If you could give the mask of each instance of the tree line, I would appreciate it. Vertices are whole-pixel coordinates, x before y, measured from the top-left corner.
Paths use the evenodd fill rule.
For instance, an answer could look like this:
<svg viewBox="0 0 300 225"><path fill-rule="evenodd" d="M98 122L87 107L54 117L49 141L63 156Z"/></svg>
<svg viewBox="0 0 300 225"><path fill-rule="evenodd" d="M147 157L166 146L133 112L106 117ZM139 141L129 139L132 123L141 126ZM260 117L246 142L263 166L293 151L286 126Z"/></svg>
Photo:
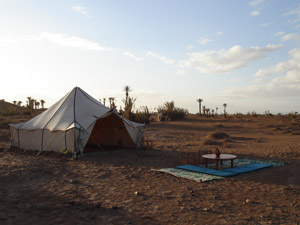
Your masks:
<svg viewBox="0 0 300 225"><path fill-rule="evenodd" d="M41 108L44 109L44 104L46 103L45 100L41 99L42 100L37 100L31 97L27 97L26 106L28 108L33 110L34 109L39 109L41 105ZM13 104L18 106L22 106L23 101L13 101Z"/></svg>
<svg viewBox="0 0 300 225"><path fill-rule="evenodd" d="M195 100L199 103L199 115L202 116L202 115L208 117L218 115L218 109L220 108L216 107L215 109L206 108L206 106L202 106L202 107L201 109L201 104L203 101L203 99L199 98ZM226 119L227 114L226 110L227 104L228 103L224 103L223 105L224 109L224 116ZM202 112L201 110L202 108Z"/></svg>

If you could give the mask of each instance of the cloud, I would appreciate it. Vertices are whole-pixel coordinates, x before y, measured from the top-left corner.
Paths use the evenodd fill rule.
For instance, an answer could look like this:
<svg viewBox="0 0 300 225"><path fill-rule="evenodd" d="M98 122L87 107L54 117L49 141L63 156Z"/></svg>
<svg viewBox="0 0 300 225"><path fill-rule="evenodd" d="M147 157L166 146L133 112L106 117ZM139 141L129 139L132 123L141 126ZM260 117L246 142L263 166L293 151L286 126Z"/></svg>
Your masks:
<svg viewBox="0 0 300 225"><path fill-rule="evenodd" d="M89 13L85 10L87 9L81 6L73 6L72 8L74 11L87 17L90 17Z"/></svg>
<svg viewBox="0 0 300 225"><path fill-rule="evenodd" d="M226 94L230 96L253 96L276 97L281 97L288 96L295 97L300 96L300 48L296 49L293 49L289 51L290 60L284 61L277 64L275 66L264 69L259 70L254 76L259 77L270 75L274 78L266 80L260 79L257 84L241 88L237 88L233 89L227 91Z"/></svg>
<svg viewBox="0 0 300 225"><path fill-rule="evenodd" d="M222 49L218 51L205 51L201 52L187 53L188 59L180 62L179 66L182 68L193 68L205 74L222 73L227 73L236 69L246 66L251 62L255 61L266 56L266 54L273 51L283 46L281 45L269 45L265 47L252 47L245 49L240 46L234 46L227 50Z"/></svg>
<svg viewBox="0 0 300 225"><path fill-rule="evenodd" d="M188 50L191 50L195 48L195 46L191 44L186 47Z"/></svg>
<svg viewBox="0 0 300 225"><path fill-rule="evenodd" d="M186 75L186 71L181 69L180 69L176 71L176 75L181 76L185 76Z"/></svg>
<svg viewBox="0 0 300 225"><path fill-rule="evenodd" d="M281 36L285 33L281 31L282 32L278 32L273 35L277 36Z"/></svg>
<svg viewBox="0 0 300 225"><path fill-rule="evenodd" d="M255 7L263 3L265 1L263 0L254 0L250 2L249 1L249 6L254 7Z"/></svg>
<svg viewBox="0 0 300 225"><path fill-rule="evenodd" d="M300 34L290 33L291 34L286 34L286 35L282 37L282 41L296 40L300 40Z"/></svg>
<svg viewBox="0 0 300 225"><path fill-rule="evenodd" d="M262 27L266 27L272 25L274 23L272 22L268 22L261 24Z"/></svg>
<svg viewBox="0 0 300 225"><path fill-rule="evenodd" d="M174 64L174 60L169 58L167 58L163 56L162 56L159 54L151 51L147 51L149 52L146 52L146 56L152 57L161 61L165 63L166 64L170 64L168 65L173 64Z"/></svg>
<svg viewBox="0 0 300 225"><path fill-rule="evenodd" d="M257 10L255 10L251 12L250 13L251 16L256 16L261 14L261 12Z"/></svg>
<svg viewBox="0 0 300 225"><path fill-rule="evenodd" d="M217 36L221 36L223 33L224 32L220 31L216 33Z"/></svg>
<svg viewBox="0 0 300 225"><path fill-rule="evenodd" d="M213 40L206 38L201 38L198 40L198 44L199 43L203 45L205 45L211 42L213 42Z"/></svg>
<svg viewBox="0 0 300 225"><path fill-rule="evenodd" d="M293 71L300 71L300 49L293 49L288 52L288 53L290 57L290 60L278 63L274 66L265 69L261 69L254 75L257 77L261 77L271 75L273 74L286 73L286 74Z"/></svg>
<svg viewBox="0 0 300 225"><path fill-rule="evenodd" d="M300 21L300 3L297 8L296 6L296 8L291 10L284 14L284 15L289 16L295 16L297 17L295 21L293 22L297 22L296 23Z"/></svg>
<svg viewBox="0 0 300 225"><path fill-rule="evenodd" d="M115 49L101 46L96 42L89 41L89 40L74 36L70 36L65 34L55 33L46 32L42 32L40 35L33 37L34 39L39 40L46 40L54 43L58 45L67 47L78 48L86 50L106 51L111 51Z"/></svg>
<svg viewBox="0 0 300 225"><path fill-rule="evenodd" d="M143 59L136 56L130 52L129 51L125 51L124 53L123 51L123 55L124 55L131 58L136 59L134 60L139 61L143 60Z"/></svg>

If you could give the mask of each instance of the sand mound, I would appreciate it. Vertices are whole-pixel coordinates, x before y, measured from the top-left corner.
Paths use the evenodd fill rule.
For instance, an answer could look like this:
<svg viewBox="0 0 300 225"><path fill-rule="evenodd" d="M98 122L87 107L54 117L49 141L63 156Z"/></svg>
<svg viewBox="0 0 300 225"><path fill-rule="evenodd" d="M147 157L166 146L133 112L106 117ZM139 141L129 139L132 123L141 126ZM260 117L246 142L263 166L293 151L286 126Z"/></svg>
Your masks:
<svg viewBox="0 0 300 225"><path fill-rule="evenodd" d="M230 136L227 134L223 132L214 132L210 134L206 137L209 139L219 140L230 139Z"/></svg>

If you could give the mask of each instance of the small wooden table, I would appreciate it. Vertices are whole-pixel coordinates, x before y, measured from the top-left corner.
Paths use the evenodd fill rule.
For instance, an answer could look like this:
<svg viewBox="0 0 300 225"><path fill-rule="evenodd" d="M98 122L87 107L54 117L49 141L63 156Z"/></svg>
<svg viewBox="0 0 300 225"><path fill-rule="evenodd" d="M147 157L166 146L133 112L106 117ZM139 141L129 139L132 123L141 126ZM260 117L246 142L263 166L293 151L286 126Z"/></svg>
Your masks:
<svg viewBox="0 0 300 225"><path fill-rule="evenodd" d="M208 167L208 159L211 159L216 160L216 168L218 171L219 165L219 160L221 163L222 166L223 164L223 160L231 160L231 167L233 167L233 160L238 157L237 156L232 154L222 154L218 157L217 158L215 154L206 154L201 156L205 159L205 167Z"/></svg>

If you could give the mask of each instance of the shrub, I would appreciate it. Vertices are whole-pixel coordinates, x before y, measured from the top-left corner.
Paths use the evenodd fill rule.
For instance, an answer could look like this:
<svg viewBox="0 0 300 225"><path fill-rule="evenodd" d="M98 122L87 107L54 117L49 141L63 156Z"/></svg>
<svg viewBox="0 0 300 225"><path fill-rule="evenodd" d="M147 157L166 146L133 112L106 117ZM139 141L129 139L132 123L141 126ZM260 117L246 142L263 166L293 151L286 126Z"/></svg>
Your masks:
<svg viewBox="0 0 300 225"><path fill-rule="evenodd" d="M174 101L170 101L172 102L166 102L163 106L159 106L157 110L159 114L160 113L165 113L167 114L167 118L171 120L172 121L183 119L188 113L188 110L181 108L175 107L175 105Z"/></svg>
<svg viewBox="0 0 300 225"><path fill-rule="evenodd" d="M139 109L141 110L136 110L135 117L135 121L141 123L149 124L150 122L151 112L150 114L149 110L147 106L143 106Z"/></svg>

